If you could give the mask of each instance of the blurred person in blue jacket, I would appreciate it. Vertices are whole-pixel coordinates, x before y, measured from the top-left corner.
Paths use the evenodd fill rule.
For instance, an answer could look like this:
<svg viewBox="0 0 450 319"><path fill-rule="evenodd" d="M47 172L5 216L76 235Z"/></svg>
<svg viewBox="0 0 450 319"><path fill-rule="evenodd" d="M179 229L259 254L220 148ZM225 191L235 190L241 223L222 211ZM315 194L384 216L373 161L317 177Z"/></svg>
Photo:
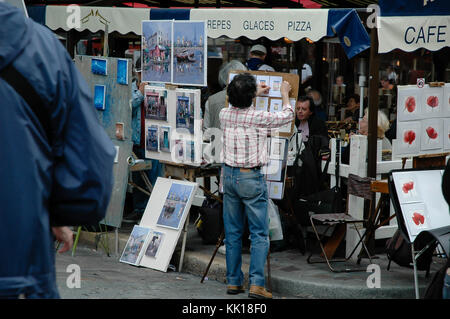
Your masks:
<svg viewBox="0 0 450 319"><path fill-rule="evenodd" d="M2 146L0 153L0 257L0 298L59 298L55 275L55 258L54 237L65 244L60 252L69 250L74 239L72 231L68 226L96 224L104 218L113 186L113 168L115 148L97 119L91 91L65 49L51 31L27 18L22 12L7 4L0 2L0 72L0 139Z"/></svg>
<svg viewBox="0 0 450 319"><path fill-rule="evenodd" d="M143 106L145 91L145 86L149 84L146 82L142 82L142 74L141 59L139 56L135 63L134 70L135 76L132 82L132 130L133 152L140 159L145 159L145 111ZM132 194L133 209L132 213L124 216L123 222L128 223L135 223L139 222L143 215L149 198L149 196L135 188ZM149 171L145 171L151 184L154 185L158 176L161 176L162 166L158 160L152 160L152 169ZM145 189L146 186L139 172L133 172L132 175L133 182L139 186Z"/></svg>

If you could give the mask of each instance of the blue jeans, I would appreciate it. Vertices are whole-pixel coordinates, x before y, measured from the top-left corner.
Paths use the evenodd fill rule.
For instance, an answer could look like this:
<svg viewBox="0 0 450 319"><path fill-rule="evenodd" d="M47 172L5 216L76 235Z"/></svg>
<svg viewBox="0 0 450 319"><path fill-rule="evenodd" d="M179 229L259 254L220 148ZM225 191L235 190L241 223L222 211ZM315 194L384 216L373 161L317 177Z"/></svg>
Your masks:
<svg viewBox="0 0 450 319"><path fill-rule="evenodd" d="M234 285L239 286L243 284L242 259L241 253L242 249L242 236L244 232L245 218L247 217L249 227L251 244L250 254L251 254L249 274L249 281L250 285L265 286L264 268L269 248L269 220L267 208L268 202L267 186L260 169L251 169L250 172L243 172L238 168L223 165L224 172L223 177L223 181L224 193L223 214L225 234L227 275L227 281L229 285Z"/></svg>
<svg viewBox="0 0 450 319"><path fill-rule="evenodd" d="M450 275L446 272L444 279L443 288L443 299L450 299Z"/></svg>

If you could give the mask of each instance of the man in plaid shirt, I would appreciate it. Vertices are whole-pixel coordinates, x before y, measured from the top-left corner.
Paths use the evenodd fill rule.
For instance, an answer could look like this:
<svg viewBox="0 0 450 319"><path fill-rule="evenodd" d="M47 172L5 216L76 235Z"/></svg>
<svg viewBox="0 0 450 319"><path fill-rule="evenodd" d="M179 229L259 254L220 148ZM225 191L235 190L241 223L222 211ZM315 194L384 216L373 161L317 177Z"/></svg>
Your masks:
<svg viewBox="0 0 450 319"><path fill-rule="evenodd" d="M227 88L228 101L232 106L221 110L220 115L221 127L223 131L223 182L224 198L223 215L225 232L227 277L227 294L235 294L244 292L241 254L242 242L246 216L249 224L251 247L251 257L249 273L250 290L249 297L256 298L272 298L272 293L265 289L264 267L269 249L269 221L267 208L268 198L266 182L261 171L261 167L268 163L267 136L271 128L278 128L292 122L294 118L294 112L289 102L290 83L284 81L281 86L281 91L283 108L281 112L272 113L264 111L257 111L252 105L253 97L269 93L270 88L266 86L257 86L255 78L248 73L236 75Z"/></svg>

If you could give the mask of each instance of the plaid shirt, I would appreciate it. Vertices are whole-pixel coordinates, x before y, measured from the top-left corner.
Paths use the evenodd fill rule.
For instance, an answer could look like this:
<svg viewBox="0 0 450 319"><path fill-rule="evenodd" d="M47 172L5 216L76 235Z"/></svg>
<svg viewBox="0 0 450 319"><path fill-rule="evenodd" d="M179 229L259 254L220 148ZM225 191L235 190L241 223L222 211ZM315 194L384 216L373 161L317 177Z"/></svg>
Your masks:
<svg viewBox="0 0 450 319"><path fill-rule="evenodd" d="M252 106L245 109L241 109L236 107L224 108L221 111L219 116L223 133L223 148L221 154L221 161L226 164L233 167L252 168L252 167L263 166L268 162L267 141L267 136L270 129L281 127L291 122L294 117L294 111L289 104L284 106L281 112L272 113L264 111L258 111Z"/></svg>

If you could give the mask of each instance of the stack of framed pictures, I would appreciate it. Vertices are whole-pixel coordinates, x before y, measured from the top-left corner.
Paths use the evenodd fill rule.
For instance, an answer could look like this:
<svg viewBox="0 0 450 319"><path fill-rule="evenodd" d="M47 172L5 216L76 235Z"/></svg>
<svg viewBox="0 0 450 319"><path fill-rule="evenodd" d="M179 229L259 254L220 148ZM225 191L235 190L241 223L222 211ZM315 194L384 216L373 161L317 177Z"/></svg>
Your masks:
<svg viewBox="0 0 450 319"><path fill-rule="evenodd" d="M262 171L265 176L267 184L268 194L269 198L274 199L282 199L284 194L284 188L286 175L287 165L288 143L288 139L286 138L273 137L268 139L268 147L269 161L267 165L262 168Z"/></svg>
<svg viewBox="0 0 450 319"><path fill-rule="evenodd" d="M291 90L289 94L289 99L291 106L295 109L298 91L299 81L299 77L295 74L274 72L258 71L230 71L228 78L228 82L229 84L238 73L251 73L255 78L257 85L265 85L270 87L268 94L256 97L253 102L253 106L256 110L274 113L282 111L283 106L281 96L281 83L284 81L288 81L291 85ZM277 135L285 137L289 137L293 134L295 119L292 122L278 129ZM227 107L233 106L226 101Z"/></svg>
<svg viewBox="0 0 450 319"><path fill-rule="evenodd" d="M183 227L185 222L195 194L197 190L197 184L189 182L179 181L163 178L158 178L147 205L146 209L139 225L134 228L121 257L120 261L124 262L137 266L142 266L166 272Z"/></svg>
<svg viewBox="0 0 450 319"><path fill-rule="evenodd" d="M414 85L398 86L397 116L397 139L393 141L393 157L408 157L427 154L436 154L450 151L450 85L448 82L445 86L439 87L431 87L427 84L422 88Z"/></svg>
<svg viewBox="0 0 450 319"><path fill-rule="evenodd" d="M202 144L201 127L200 104L200 90L184 89L167 90L166 88L146 86L144 98L145 116L145 157L170 162L186 164L197 166L201 164L202 154L201 155Z"/></svg>

